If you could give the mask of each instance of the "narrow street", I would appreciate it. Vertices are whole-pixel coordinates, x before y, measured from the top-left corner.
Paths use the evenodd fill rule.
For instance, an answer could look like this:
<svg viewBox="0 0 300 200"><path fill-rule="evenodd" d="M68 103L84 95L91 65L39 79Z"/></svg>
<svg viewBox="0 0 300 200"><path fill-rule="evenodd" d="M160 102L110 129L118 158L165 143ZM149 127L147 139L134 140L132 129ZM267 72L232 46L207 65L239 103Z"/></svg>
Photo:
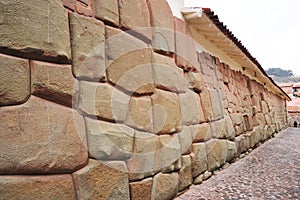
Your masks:
<svg viewBox="0 0 300 200"><path fill-rule="evenodd" d="M266 142L254 150L247 156L230 165L228 168L215 175L200 185L192 186L189 191L176 198L178 200L185 200L189 199L202 200L217 200L222 199L235 200L250 199L256 200L260 199L267 200L275 200L279 199L286 200L300 200L300 128L289 128L275 135L275 137Z"/></svg>

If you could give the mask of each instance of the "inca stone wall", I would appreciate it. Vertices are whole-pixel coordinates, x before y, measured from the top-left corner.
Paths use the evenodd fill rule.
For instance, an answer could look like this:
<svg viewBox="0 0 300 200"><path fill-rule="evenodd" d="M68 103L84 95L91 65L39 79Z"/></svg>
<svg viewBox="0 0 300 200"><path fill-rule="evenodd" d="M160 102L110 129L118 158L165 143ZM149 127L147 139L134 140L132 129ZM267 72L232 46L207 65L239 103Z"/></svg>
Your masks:
<svg viewBox="0 0 300 200"><path fill-rule="evenodd" d="M285 100L268 91L261 85L231 68L206 52L197 52L189 30L185 22L174 17L166 1L162 0L62 0L14 1L0 0L0 114L1 118L0 133L0 199L170 199L193 184L198 184L209 177L213 171L234 160L287 125Z"/></svg>

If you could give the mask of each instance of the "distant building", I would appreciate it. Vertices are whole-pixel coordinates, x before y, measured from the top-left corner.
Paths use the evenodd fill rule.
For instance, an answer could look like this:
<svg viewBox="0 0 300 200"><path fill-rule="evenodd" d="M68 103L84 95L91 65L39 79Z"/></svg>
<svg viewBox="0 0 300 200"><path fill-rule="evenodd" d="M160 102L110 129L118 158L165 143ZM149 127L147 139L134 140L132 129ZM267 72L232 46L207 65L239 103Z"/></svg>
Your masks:
<svg viewBox="0 0 300 200"><path fill-rule="evenodd" d="M300 81L299 83L295 83L292 88L293 88L293 96L298 97L300 97Z"/></svg>

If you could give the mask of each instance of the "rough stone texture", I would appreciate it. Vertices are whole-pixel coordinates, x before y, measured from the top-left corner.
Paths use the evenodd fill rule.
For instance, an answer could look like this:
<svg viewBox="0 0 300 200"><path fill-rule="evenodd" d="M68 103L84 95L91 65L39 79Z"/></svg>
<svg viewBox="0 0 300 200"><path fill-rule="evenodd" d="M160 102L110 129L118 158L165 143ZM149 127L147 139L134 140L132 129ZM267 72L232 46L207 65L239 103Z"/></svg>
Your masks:
<svg viewBox="0 0 300 200"><path fill-rule="evenodd" d="M47 62L31 61L31 88L32 94L61 104L66 105L70 107L72 106L72 98L76 88L76 83L74 78L72 75L72 70L70 65L61 65L46 63Z"/></svg>
<svg viewBox="0 0 300 200"><path fill-rule="evenodd" d="M193 90L197 92L201 92L203 89L205 85L205 83L202 77L201 73L199 73L189 72L187 78L189 82L189 83Z"/></svg>
<svg viewBox="0 0 300 200"><path fill-rule="evenodd" d="M89 17L93 16L92 4L92 0L78 0L76 3L76 12L81 15L84 15Z"/></svg>
<svg viewBox="0 0 300 200"><path fill-rule="evenodd" d="M151 27L150 20L150 15L146 0L119 0L120 23L120 26L125 28L128 29L132 29L132 30L142 34L148 38L149 39L151 39L152 35L152 30L149 28Z"/></svg>
<svg viewBox="0 0 300 200"><path fill-rule="evenodd" d="M26 103L20 106L0 107L0 113L1 119L7 123L1 123L0 130L1 137L0 144L0 151L2 152L0 156L0 174L26 174L33 173L37 174L46 173L64 173L71 172L85 165L87 161L87 154L85 134L83 119L74 111L70 109L41 99L33 96Z"/></svg>
<svg viewBox="0 0 300 200"><path fill-rule="evenodd" d="M73 73L76 78L82 77L97 81L104 79L105 75L105 32L104 25L101 21L76 14L72 13L69 13L70 23L71 42L72 50L72 59Z"/></svg>
<svg viewBox="0 0 300 200"><path fill-rule="evenodd" d="M227 144L226 140L225 140L212 139L207 142L206 143L206 148L208 165L208 171L212 171L220 167L225 163L227 156Z"/></svg>
<svg viewBox="0 0 300 200"><path fill-rule="evenodd" d="M0 106L7 105L11 105L23 103L29 98L30 94L30 76L29 61L25 59L17 58L1 54L0 53L0 98Z"/></svg>
<svg viewBox="0 0 300 200"><path fill-rule="evenodd" d="M157 133L161 134L166 133L171 133L179 131L181 128L181 115L179 102L178 97L176 94L156 89L154 95L151 96L153 107L153 122L154 132Z"/></svg>
<svg viewBox="0 0 300 200"><path fill-rule="evenodd" d="M212 106L210 94L208 89L207 88L203 88L202 92L200 94L201 104L204 112L205 120L208 121L212 120L213 116Z"/></svg>
<svg viewBox="0 0 300 200"><path fill-rule="evenodd" d="M76 0L61 0L61 1L65 7L66 7L72 10L73 12L75 10L76 6Z"/></svg>
<svg viewBox="0 0 300 200"><path fill-rule="evenodd" d="M151 99L148 95L144 97L131 97L130 99L128 113L125 123L126 124L132 127L146 131L150 131L149 132L153 131L152 109L152 104Z"/></svg>
<svg viewBox="0 0 300 200"><path fill-rule="evenodd" d="M90 159L87 166L77 171L72 174L75 187L78 199L83 199L116 200L114 199L126 200L130 199L129 188L128 176L126 172L127 170L125 163L121 161L111 161L107 162L92 160Z"/></svg>
<svg viewBox="0 0 300 200"><path fill-rule="evenodd" d="M300 140L299 129L295 128L290 128L280 133L273 139L265 143L245 157L234 163L217 175L212 177L207 181L193 188L189 191L177 198L177 200L196 199L295 199L295 200L300 198L300 190L299 186L300 176L300 159L299 154L300 148L299 144Z"/></svg>
<svg viewBox="0 0 300 200"><path fill-rule="evenodd" d="M139 131L135 131L135 136L133 146L133 152L132 156L128 161L127 159L127 164L129 175L130 180L138 180L150 175L155 171L157 170L155 167L154 163L156 151L158 147L157 147L159 143L158 140L158 136L153 134Z"/></svg>
<svg viewBox="0 0 300 200"><path fill-rule="evenodd" d="M171 167L175 167L172 165L175 161L179 159L181 155L181 149L179 139L177 134L172 134L174 135L163 135L159 136L159 143L157 146L157 148L155 156L155 169L161 170L160 169L170 166L171 165L173 166Z"/></svg>
<svg viewBox="0 0 300 200"><path fill-rule="evenodd" d="M133 92L139 94L145 94L152 93L154 89L152 68L151 64L152 50L150 49L136 49L125 53L121 55L117 58L108 66L107 71L108 80L114 84L130 92Z"/></svg>
<svg viewBox="0 0 300 200"><path fill-rule="evenodd" d="M1 41L0 42L0 52L8 52L10 53L24 56L28 58L38 59L66 63L70 61L71 53L69 35L68 17L60 0L46 1L42 0L26 2L0 0L0 5L1 9L0 16L1 21L0 28Z"/></svg>
<svg viewBox="0 0 300 200"><path fill-rule="evenodd" d="M151 199L152 184L153 182L152 178L149 178L139 182L131 182L130 185L130 195L131 199L138 200L144 200Z"/></svg>
<svg viewBox="0 0 300 200"><path fill-rule="evenodd" d="M47 200L58 199L62 199L71 200L76 199L76 196L71 175L53 175L49 176L0 176L0 193L1 195L0 199L7 199L11 200L24 199L43 199Z"/></svg>
<svg viewBox="0 0 300 200"><path fill-rule="evenodd" d="M175 172L170 174L165 174L159 173L155 176L154 176L153 180L152 193L151 199L157 200L160 199L171 199L175 197L178 191L179 179L178 173Z"/></svg>
<svg viewBox="0 0 300 200"><path fill-rule="evenodd" d="M227 139L227 154L226 161L228 162L234 159L237 155L237 148L235 142L229 141Z"/></svg>
<svg viewBox="0 0 300 200"><path fill-rule="evenodd" d="M202 123L204 124L190 126L191 131L193 140L193 142L201 142L209 140L212 136L210 124L208 123Z"/></svg>
<svg viewBox="0 0 300 200"><path fill-rule="evenodd" d="M188 87L188 82L184 76L183 71L183 70L176 66L175 62L172 58L155 53L153 53L153 66L152 64L154 75L154 79L155 85L156 87L175 92L182 92L187 91Z"/></svg>
<svg viewBox="0 0 300 200"><path fill-rule="evenodd" d="M79 109L85 113L103 118L108 120L117 121L121 121L121 122L125 121L128 110L128 108L130 97L121 92L117 89L107 83L95 83L80 81L80 89L79 94L80 100L79 105Z"/></svg>
<svg viewBox="0 0 300 200"><path fill-rule="evenodd" d="M186 93L180 94L179 93L179 98L181 111L182 119L182 123L186 125L197 124L201 123L205 121L204 116L204 115L200 101L200 99L199 95L189 90L187 90Z"/></svg>
<svg viewBox="0 0 300 200"><path fill-rule="evenodd" d="M206 171L207 169L207 158L206 147L205 143L194 143L192 146L192 151L191 155L192 161L192 175L194 178L196 177L200 174Z"/></svg>
<svg viewBox="0 0 300 200"><path fill-rule="evenodd" d="M213 115L213 120L216 120L221 118L222 116L223 118L223 112L224 108L223 107L217 90L211 90L209 89L210 96L211 100Z"/></svg>
<svg viewBox="0 0 300 200"><path fill-rule="evenodd" d="M193 140L190 127L186 126L183 126L182 131L179 133L178 134L180 144L181 148L181 154L189 154L191 150L191 147Z"/></svg>
<svg viewBox="0 0 300 200"><path fill-rule="evenodd" d="M185 69L196 70L200 70L200 65L198 61L197 54L194 41L191 36L192 35L189 35L188 27L183 20L176 17L174 17L175 27L175 54L176 64L181 67Z"/></svg>
<svg viewBox="0 0 300 200"><path fill-rule="evenodd" d="M89 153L90 157L98 159L107 160L117 159L121 160L125 160L130 158L132 153L133 145L134 130L124 125L120 124L116 124L85 118L86 127L87 133L87 140Z"/></svg>
<svg viewBox="0 0 300 200"><path fill-rule="evenodd" d="M181 160L182 162L181 166L182 166L179 172L179 191L181 191L185 189L192 184L193 181L191 167L191 159L190 155L185 155L187 156L182 156Z"/></svg>
<svg viewBox="0 0 300 200"><path fill-rule="evenodd" d="M118 0L108 0L110 1L104 0L94 0L94 9L95 17L109 23L111 23L117 26L119 26L119 15Z"/></svg>
<svg viewBox="0 0 300 200"><path fill-rule="evenodd" d="M163 51L168 53L170 52L174 52L175 48L174 29L174 24L173 15L171 10L167 1L163 0L148 0L148 4L150 11L151 20L151 24L153 28L153 36L152 45L155 50L159 51Z"/></svg>

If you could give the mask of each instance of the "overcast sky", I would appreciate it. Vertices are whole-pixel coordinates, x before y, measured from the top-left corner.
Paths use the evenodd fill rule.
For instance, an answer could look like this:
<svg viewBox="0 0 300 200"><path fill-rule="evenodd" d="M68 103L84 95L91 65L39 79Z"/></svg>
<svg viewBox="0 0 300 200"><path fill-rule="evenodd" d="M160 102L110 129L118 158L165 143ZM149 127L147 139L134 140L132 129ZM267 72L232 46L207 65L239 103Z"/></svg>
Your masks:
<svg viewBox="0 0 300 200"><path fill-rule="evenodd" d="M190 5L197 7L206 7L210 8L219 16L219 20L224 23L243 44L249 51L253 57L257 58L257 59L264 69L273 68L291 69L296 75L300 75L300 8L300 0L287 0L283 1L275 0L185 0L185 6Z"/></svg>

